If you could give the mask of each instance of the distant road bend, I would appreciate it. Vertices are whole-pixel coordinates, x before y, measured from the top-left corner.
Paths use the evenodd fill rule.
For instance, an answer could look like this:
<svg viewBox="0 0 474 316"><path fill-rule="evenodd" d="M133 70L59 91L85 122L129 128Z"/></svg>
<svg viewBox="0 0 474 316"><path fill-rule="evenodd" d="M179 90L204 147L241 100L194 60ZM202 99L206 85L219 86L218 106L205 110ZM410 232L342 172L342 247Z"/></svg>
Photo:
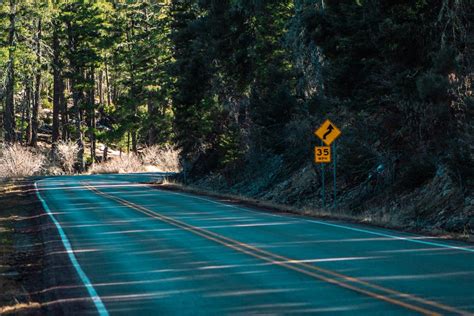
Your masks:
<svg viewBox="0 0 474 316"><path fill-rule="evenodd" d="M431 238L342 222L317 220L289 215L280 215L228 204L224 201L175 192L161 191L141 183L160 176L155 174L115 175L47 178L36 182L38 196L57 228L65 251L77 274L90 307L83 314L168 315L331 314L368 315L474 315L474 247L468 244Z"/></svg>

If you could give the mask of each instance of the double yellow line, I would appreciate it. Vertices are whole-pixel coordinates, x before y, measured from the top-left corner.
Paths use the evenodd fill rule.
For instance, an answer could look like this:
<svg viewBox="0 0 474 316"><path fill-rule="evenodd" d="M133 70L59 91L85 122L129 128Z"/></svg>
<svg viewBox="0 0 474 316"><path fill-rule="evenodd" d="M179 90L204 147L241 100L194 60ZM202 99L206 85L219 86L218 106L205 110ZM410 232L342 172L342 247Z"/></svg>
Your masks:
<svg viewBox="0 0 474 316"><path fill-rule="evenodd" d="M126 200L103 192L88 184L83 184L86 188L101 196L133 209L146 215L171 225L185 230L240 252L262 260L306 275L353 291L392 304L426 315L440 315L444 313L453 313L463 315L473 315L473 314L436 302L387 288L336 272L293 259L278 255L212 232L155 212L149 209Z"/></svg>

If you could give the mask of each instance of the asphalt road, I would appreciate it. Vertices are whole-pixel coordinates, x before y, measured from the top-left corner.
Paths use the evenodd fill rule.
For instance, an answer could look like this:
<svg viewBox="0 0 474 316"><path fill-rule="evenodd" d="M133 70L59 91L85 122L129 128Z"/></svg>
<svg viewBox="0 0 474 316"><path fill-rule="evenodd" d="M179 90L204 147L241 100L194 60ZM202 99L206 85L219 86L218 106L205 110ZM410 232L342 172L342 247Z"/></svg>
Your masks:
<svg viewBox="0 0 474 316"><path fill-rule="evenodd" d="M160 175L117 175L49 178L37 182L38 195L56 225L68 256L82 284L86 288L92 308L82 314L167 315L338 314L363 315L474 314L474 249L472 245L336 221L324 221L295 216L273 214L193 195L158 190L140 183Z"/></svg>

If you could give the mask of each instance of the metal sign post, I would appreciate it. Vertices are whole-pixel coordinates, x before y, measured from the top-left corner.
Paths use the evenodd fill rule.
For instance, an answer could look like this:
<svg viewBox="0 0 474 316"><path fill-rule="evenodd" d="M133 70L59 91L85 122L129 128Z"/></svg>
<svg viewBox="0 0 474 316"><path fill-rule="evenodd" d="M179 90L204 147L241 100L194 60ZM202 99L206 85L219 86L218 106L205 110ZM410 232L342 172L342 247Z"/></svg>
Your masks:
<svg viewBox="0 0 474 316"><path fill-rule="evenodd" d="M330 163L333 156L333 192L334 196L333 203L333 207L336 208L337 206L337 166L336 145L334 141L340 136L342 132L330 121L326 120L320 127L320 128L315 131L315 135L321 139L321 147L315 147L315 162L321 164L322 177L321 181L322 187L321 186L322 192L322 205L324 209L326 206L326 199L325 176L325 163Z"/></svg>
<svg viewBox="0 0 474 316"><path fill-rule="evenodd" d="M334 196L333 205L335 209L337 206L337 181L336 183L337 178L336 174L337 170L337 165L336 146L336 142L334 142L332 146L333 146L333 158L334 156L333 165L333 190Z"/></svg>
<svg viewBox="0 0 474 316"><path fill-rule="evenodd" d="M321 163L322 173L322 205L324 209L326 207L325 198L325 165L324 163ZM322 144L323 146L323 142L321 142Z"/></svg>

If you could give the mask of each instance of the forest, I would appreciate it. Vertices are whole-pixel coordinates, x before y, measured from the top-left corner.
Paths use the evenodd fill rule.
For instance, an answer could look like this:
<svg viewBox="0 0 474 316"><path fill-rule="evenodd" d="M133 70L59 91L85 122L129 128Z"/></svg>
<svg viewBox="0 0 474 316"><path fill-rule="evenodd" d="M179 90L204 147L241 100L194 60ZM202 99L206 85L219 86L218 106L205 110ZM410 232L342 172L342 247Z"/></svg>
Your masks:
<svg viewBox="0 0 474 316"><path fill-rule="evenodd" d="M350 213L397 220L400 225L419 226L419 218L425 218L434 226L461 232L474 227L473 214L473 134L474 4L472 0L147 0L140 1L32 0L2 0L0 10L0 99L3 148L17 145L47 152L49 161L57 160L58 145L66 143L75 143L73 172L82 173L94 164L107 162L108 148L140 157L141 151L152 146L166 146L178 151L181 168L180 181L219 191L259 198L300 207L321 207L320 166L314 164L313 149L319 143L313 132L327 117L344 132L338 141L338 204Z"/></svg>

